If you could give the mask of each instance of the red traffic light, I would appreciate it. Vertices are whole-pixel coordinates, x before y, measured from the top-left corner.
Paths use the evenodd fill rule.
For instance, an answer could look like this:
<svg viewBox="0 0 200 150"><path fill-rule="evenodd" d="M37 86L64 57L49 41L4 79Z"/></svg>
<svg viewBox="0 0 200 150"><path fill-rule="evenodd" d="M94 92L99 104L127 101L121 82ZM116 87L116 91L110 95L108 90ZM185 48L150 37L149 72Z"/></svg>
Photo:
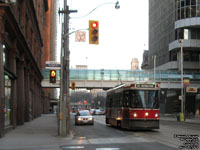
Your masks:
<svg viewBox="0 0 200 150"><path fill-rule="evenodd" d="M99 21L91 20L89 20L89 44L99 44Z"/></svg>
<svg viewBox="0 0 200 150"><path fill-rule="evenodd" d="M51 70L50 75L50 76L54 78L55 76L56 78L56 71L55 70Z"/></svg>
<svg viewBox="0 0 200 150"><path fill-rule="evenodd" d="M98 27L98 22L92 22L91 26L94 30L95 29Z"/></svg>

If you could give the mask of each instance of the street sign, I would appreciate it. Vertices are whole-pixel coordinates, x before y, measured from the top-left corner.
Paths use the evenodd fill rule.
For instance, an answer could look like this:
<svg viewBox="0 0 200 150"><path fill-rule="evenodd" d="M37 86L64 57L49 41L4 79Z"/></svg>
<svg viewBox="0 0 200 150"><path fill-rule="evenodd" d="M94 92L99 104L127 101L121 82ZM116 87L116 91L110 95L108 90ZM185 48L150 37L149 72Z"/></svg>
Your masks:
<svg viewBox="0 0 200 150"><path fill-rule="evenodd" d="M187 87L186 90L187 93L197 93L197 91L198 91L196 87Z"/></svg>
<svg viewBox="0 0 200 150"><path fill-rule="evenodd" d="M184 81L184 86L189 86L190 84L190 79L188 78L184 78L183 83Z"/></svg>
<svg viewBox="0 0 200 150"><path fill-rule="evenodd" d="M46 61L46 67L44 68L49 69L60 69L61 67L61 66L60 62L52 61Z"/></svg>
<svg viewBox="0 0 200 150"><path fill-rule="evenodd" d="M86 32L84 31L77 31L75 35L75 41L78 42L85 42L86 40Z"/></svg>

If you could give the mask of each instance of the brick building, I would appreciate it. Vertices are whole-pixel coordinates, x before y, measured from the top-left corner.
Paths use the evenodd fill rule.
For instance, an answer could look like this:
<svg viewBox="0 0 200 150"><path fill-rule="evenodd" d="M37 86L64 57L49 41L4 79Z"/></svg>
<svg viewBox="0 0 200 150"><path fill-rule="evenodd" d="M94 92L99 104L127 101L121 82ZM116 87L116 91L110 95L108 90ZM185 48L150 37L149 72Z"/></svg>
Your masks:
<svg viewBox="0 0 200 150"><path fill-rule="evenodd" d="M45 57L49 52L50 46L48 45L49 41L44 39L49 34L50 27L46 28L50 21L46 21L45 18L49 15L47 14L49 6L48 1L52 0L15 0L11 1L5 0L0 0L0 137L2 137L8 129L14 129L18 125L23 125L25 121L29 121L41 115L43 112L48 110L48 97L45 97L41 85L42 77L41 70L44 65L44 62L49 59Z"/></svg>

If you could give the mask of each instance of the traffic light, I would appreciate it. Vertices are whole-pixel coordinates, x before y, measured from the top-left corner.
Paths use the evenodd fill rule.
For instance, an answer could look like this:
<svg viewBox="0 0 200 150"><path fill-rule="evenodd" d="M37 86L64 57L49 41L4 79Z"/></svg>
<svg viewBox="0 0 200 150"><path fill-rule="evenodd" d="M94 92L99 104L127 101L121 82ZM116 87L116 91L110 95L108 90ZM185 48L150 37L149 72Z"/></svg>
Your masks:
<svg viewBox="0 0 200 150"><path fill-rule="evenodd" d="M50 83L56 83L56 70L50 70Z"/></svg>
<svg viewBox="0 0 200 150"><path fill-rule="evenodd" d="M74 90L75 90L75 82L72 82L71 85L71 89Z"/></svg>
<svg viewBox="0 0 200 150"><path fill-rule="evenodd" d="M89 21L89 44L99 44L99 22L98 21L90 20Z"/></svg>

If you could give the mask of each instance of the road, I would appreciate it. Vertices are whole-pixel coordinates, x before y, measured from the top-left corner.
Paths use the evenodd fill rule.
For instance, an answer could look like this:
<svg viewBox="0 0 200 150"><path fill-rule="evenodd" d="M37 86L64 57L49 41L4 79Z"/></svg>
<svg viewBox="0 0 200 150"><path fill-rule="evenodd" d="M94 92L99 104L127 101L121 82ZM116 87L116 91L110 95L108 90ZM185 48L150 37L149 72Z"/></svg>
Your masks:
<svg viewBox="0 0 200 150"><path fill-rule="evenodd" d="M84 125L74 126L74 119L72 116L71 122L71 126L74 133L74 139L66 144L60 147L64 150L78 149L85 150L141 150L174 150L179 148L177 147L183 146L184 141L182 141L178 138L181 135L200 135L199 124L193 124L168 121L160 121L160 130L142 131L138 131L120 130L105 124L105 116L95 116L95 121L94 125ZM199 140L198 143L199 145Z"/></svg>

